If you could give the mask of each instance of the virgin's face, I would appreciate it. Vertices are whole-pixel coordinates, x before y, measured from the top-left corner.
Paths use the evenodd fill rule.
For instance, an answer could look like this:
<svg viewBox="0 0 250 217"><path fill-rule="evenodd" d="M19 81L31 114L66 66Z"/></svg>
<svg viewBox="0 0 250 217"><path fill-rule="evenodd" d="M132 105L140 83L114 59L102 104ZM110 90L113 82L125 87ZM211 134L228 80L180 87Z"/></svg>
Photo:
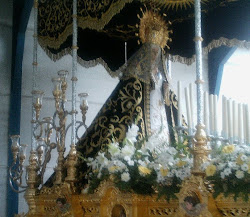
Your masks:
<svg viewBox="0 0 250 217"><path fill-rule="evenodd" d="M160 56L160 47L156 45L152 45L151 49L150 60L151 69L153 74L156 75L158 71L158 68Z"/></svg>
<svg viewBox="0 0 250 217"><path fill-rule="evenodd" d="M150 62L154 63L158 62L158 59L160 54L159 50L160 52L160 48L157 46L153 46L152 48L151 59L152 61Z"/></svg>

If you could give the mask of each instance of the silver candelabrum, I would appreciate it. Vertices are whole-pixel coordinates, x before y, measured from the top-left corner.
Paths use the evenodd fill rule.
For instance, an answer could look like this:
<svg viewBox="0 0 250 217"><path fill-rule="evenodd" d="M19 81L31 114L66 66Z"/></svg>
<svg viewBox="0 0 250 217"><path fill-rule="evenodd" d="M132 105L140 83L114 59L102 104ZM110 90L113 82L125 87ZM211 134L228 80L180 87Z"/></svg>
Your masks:
<svg viewBox="0 0 250 217"><path fill-rule="evenodd" d="M53 149L56 149L58 153L57 165L55 169L56 180L55 180L54 184L62 184L62 170L65 165L67 168L67 176L64 181L74 181L74 168L77 159L75 147L75 144L71 145L71 149L65 164L64 165L65 141L66 135L68 131L72 126L72 122L66 126L66 122L68 115L73 115L77 113L76 111L67 111L65 108L66 100L67 80L68 71L62 70L58 72L59 77L52 79L54 86L53 94L55 102L55 110L53 116L40 119L40 114L44 92L36 90L32 91L33 99L32 142L28 165L25 169L26 151L28 145L24 144L20 144L20 135L12 135L11 138L12 142L11 149L13 157L13 161L11 166L9 169L9 177L10 185L14 191L19 193L26 191L27 187L31 191L43 185L43 180L47 165L51 158L51 153ZM87 128L85 121L86 121L86 115L88 108L87 93L81 93L77 95L80 97L80 108L82 115L82 121L76 121L76 132L75 132L77 140L79 140L78 132L81 127ZM28 192L25 197L30 197L33 192ZM32 207L32 203L28 205Z"/></svg>

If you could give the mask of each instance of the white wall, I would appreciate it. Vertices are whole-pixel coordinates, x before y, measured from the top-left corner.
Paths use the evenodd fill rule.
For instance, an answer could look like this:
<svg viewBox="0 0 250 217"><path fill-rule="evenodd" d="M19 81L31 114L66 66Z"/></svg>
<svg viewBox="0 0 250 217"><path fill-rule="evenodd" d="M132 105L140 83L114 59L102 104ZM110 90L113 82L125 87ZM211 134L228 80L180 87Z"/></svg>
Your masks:
<svg viewBox="0 0 250 217"><path fill-rule="evenodd" d="M11 28L12 20L12 1L5 0L1 0L0 3L1 7L0 8L0 73L1 77L0 82L0 133L0 176L1 176L0 181L0 216L6 216L6 200L7 190L6 192L7 186L7 172L8 140L8 124L9 110L10 88L11 71L12 47L12 26Z"/></svg>
<svg viewBox="0 0 250 217"><path fill-rule="evenodd" d="M223 71L222 80L220 90L220 96L224 95L225 97L234 99L235 100L240 103L250 104L250 96L249 92L250 92L249 82L250 76L249 72L250 66L250 51L249 49L241 48L237 48L235 51L224 66ZM237 77L236 75L237 72Z"/></svg>

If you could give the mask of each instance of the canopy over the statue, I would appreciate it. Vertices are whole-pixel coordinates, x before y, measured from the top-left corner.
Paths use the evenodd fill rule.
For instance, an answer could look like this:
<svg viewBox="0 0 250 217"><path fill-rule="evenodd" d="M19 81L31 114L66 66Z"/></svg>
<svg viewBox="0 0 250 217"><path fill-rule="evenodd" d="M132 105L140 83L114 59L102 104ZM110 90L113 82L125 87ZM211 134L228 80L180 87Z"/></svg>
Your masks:
<svg viewBox="0 0 250 217"><path fill-rule="evenodd" d="M85 66L91 66L100 62L113 71L117 69L124 64L125 57L124 46L127 41L127 49L128 59L141 46L137 43L138 37L134 34L138 32L136 25L139 21L137 14L141 15L140 8L151 7L150 2L154 2L160 10L159 12L168 15L164 18L172 23L173 34L171 35L172 41L169 45L170 49L165 48L167 54L176 55L171 57L175 61L180 61L184 63L190 63L194 61L195 48L193 39L195 34L194 27L194 11L193 0L156 0L152 1L138 0L107 0L103 1L91 0L78 0L78 51L79 61ZM202 0L202 32L204 52L208 52L213 48L223 45L230 46L249 47L250 42L250 0ZM40 0L39 5L39 15L38 19L39 37L39 43L51 58L55 60L71 52L72 40L72 0L60 1L62 0Z"/></svg>

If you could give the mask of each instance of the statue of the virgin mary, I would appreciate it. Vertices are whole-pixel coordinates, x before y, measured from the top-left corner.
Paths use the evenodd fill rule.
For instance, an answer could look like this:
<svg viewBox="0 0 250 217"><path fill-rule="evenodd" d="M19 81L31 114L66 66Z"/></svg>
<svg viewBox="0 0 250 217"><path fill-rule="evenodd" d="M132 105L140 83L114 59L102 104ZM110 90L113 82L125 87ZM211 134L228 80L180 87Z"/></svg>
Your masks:
<svg viewBox="0 0 250 217"><path fill-rule="evenodd" d="M140 20L139 34L142 44L141 48L129 59L125 67L121 67L122 75L120 81L82 138L78 145L78 151L86 158L95 156L99 150L104 150L111 142L122 142L130 125L135 124L139 127L138 140L147 139L150 135L158 133L161 130L165 140L169 143L176 140L176 135L174 129L177 116L177 104L174 93L168 87L168 82L164 59L162 51L169 39L169 31L166 23L161 16L151 11L146 11ZM78 169L78 173L77 177L79 181L84 178L88 168L83 163L79 162Z"/></svg>

